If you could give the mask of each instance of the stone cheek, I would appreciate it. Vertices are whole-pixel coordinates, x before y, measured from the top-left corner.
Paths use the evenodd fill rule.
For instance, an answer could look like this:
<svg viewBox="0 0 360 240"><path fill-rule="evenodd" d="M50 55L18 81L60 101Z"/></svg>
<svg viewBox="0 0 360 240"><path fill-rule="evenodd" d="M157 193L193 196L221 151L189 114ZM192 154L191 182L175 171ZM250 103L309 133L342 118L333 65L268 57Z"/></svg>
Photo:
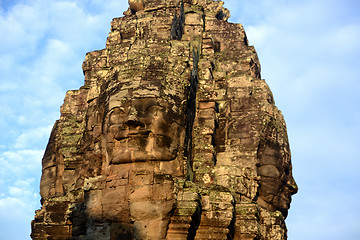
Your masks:
<svg viewBox="0 0 360 240"><path fill-rule="evenodd" d="M264 135L259 147L258 156L259 163L258 166L258 174L260 177L259 200L259 204L267 209L274 211L276 210L281 212L285 218L287 215L291 200L291 196L297 192L297 187L291 173L291 164L289 161L290 156L288 143L285 135L284 134L285 128L284 128L273 120L269 121L264 130L266 134ZM275 129L280 127L280 131ZM283 142L283 146L279 144Z"/></svg>
<svg viewBox="0 0 360 240"><path fill-rule="evenodd" d="M83 64L85 83L78 91L68 91L61 109L61 117L54 125L44 157L40 191L42 198L42 208L36 212L31 235L33 239L230 239L256 240L286 239L287 232L285 222L292 195L298 191L292 175L291 159L285 123L280 111L275 107L271 91L260 75L260 65L255 49L249 45L243 27L239 24L228 23L229 11L223 7L223 1L203 0L173 0L169 1L141 0L129 0L129 8L124 17L113 19L105 49L88 53Z"/></svg>

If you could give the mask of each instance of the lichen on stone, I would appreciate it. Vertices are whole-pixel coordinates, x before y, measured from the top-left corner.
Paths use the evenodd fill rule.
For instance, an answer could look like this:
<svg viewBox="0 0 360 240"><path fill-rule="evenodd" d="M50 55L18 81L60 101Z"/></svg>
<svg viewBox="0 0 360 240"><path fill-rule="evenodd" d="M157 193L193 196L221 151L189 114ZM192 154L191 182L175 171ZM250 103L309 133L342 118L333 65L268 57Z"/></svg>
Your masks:
<svg viewBox="0 0 360 240"><path fill-rule="evenodd" d="M230 15L222 1L204 0L129 0L129 8L124 17L113 19L105 49L88 53L83 64L84 84L79 90L68 91L61 109L60 119L54 125L42 162L43 166L40 188L42 208L38 210L32 223L31 239L112 239L169 239L215 239L250 240L287 239L287 231L285 221L291 201L291 195L297 193L297 186L292 176L291 157L285 121L281 113L276 107L269 87L260 75L260 64L254 47L249 46L243 25L226 22Z"/></svg>

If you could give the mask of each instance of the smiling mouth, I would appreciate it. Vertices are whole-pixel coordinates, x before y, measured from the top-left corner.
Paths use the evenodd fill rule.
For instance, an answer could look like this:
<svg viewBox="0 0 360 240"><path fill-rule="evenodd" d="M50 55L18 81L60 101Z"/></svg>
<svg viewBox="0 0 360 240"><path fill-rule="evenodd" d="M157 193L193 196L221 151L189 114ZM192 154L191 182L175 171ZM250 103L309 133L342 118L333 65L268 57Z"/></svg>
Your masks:
<svg viewBox="0 0 360 240"><path fill-rule="evenodd" d="M285 195L281 197L281 201L286 205L286 209L287 211L290 207L292 200L292 199L291 195Z"/></svg>
<svg viewBox="0 0 360 240"><path fill-rule="evenodd" d="M115 139L119 141L124 139L131 138L138 138L136 137L142 138L146 137L146 138L150 136L151 131L147 131L131 130L124 130L124 133L117 137Z"/></svg>

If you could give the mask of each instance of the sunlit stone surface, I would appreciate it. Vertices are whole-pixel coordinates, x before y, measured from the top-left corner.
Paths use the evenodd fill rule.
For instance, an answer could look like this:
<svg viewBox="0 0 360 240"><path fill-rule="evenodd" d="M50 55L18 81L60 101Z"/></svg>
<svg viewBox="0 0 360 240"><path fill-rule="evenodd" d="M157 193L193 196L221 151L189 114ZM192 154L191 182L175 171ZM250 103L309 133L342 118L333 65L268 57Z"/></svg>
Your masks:
<svg viewBox="0 0 360 240"><path fill-rule="evenodd" d="M227 22L229 11L223 7L223 2L210 0L169 0L129 0L129 10L124 13L125 17L113 19L105 49L88 53L83 65L85 84L78 90L68 92L61 108L61 117L55 124L44 156L41 183L42 208L37 211L32 226L32 239L170 239L174 240L197 239L241 239L245 240L287 239L287 232L284 220L290 206L291 196L297 192L297 187L292 175L291 159L285 124L282 114L275 106L269 86L260 78L260 65L254 47L249 45L242 25Z"/></svg>

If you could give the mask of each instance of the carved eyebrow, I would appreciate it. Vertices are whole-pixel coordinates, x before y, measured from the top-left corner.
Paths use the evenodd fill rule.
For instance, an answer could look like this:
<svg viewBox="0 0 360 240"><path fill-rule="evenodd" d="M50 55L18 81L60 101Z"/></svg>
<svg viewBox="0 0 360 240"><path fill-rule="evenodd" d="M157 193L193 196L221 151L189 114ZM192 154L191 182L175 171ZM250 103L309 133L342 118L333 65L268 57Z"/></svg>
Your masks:
<svg viewBox="0 0 360 240"><path fill-rule="evenodd" d="M117 110L119 110L122 112L120 113L125 113L125 108L123 107L115 107L111 109L106 113L105 118L109 120L109 122L111 118L113 113Z"/></svg>
<svg viewBox="0 0 360 240"><path fill-rule="evenodd" d="M122 109L123 111L124 107L122 106L113 106L112 108L108 108L107 113L107 115L112 113L114 110L118 109Z"/></svg>
<svg viewBox="0 0 360 240"><path fill-rule="evenodd" d="M124 112L125 111L125 107L121 106L122 107L118 107L111 109L114 110L118 110L116 109L123 111Z"/></svg>
<svg viewBox="0 0 360 240"><path fill-rule="evenodd" d="M109 117L115 112L118 110L119 111L120 110L122 112L126 112L124 110L126 109L123 107L115 107L111 109L107 112L106 116L107 115Z"/></svg>

